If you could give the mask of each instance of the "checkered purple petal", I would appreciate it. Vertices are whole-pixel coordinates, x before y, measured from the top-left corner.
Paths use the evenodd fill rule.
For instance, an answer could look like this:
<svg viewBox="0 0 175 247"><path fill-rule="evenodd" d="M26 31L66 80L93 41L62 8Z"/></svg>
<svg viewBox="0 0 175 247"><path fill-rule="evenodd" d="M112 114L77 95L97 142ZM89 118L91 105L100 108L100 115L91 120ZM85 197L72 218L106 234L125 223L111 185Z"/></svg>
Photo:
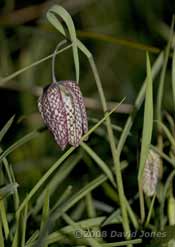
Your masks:
<svg viewBox="0 0 175 247"><path fill-rule="evenodd" d="M61 148L63 150L66 146L68 142L68 134L67 125L66 112L64 107L64 103L60 92L59 85L56 83L51 83L50 86L45 89L42 96L40 97L38 106L41 113L41 115L45 123L54 136L55 139L57 143Z"/></svg>
<svg viewBox="0 0 175 247"><path fill-rule="evenodd" d="M88 127L86 111L84 101L79 87L76 82L70 81L61 81L55 84L55 82L46 87L43 92L38 101L38 107L42 117L45 123L54 136L55 140L62 150L65 148L68 143L75 147L79 145L82 135L88 131Z"/></svg>
<svg viewBox="0 0 175 247"><path fill-rule="evenodd" d="M69 88L70 93L74 99L75 103L76 101L77 108L79 108L81 114L82 124L82 129L83 133L86 133L88 130L88 124L86 110L84 100L81 92L79 87L77 83L72 81L64 81L64 84L66 88Z"/></svg>
<svg viewBox="0 0 175 247"><path fill-rule="evenodd" d="M82 121L81 110L79 104L79 102L76 96L70 87L67 87L68 81L64 81L62 84L63 88L64 86L64 91L68 92L67 93L67 97L66 94L63 98L63 102L65 98L65 106L67 114L68 133L69 137L69 143L75 147L79 145L81 137L83 132L82 127ZM62 90L61 91L62 93Z"/></svg>

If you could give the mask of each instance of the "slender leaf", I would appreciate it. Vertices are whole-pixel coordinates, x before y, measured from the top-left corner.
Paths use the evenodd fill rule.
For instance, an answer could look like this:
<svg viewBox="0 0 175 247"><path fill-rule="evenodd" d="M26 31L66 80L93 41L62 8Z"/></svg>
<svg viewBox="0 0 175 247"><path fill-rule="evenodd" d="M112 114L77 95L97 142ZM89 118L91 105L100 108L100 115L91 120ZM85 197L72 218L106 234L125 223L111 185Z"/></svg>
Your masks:
<svg viewBox="0 0 175 247"><path fill-rule="evenodd" d="M53 57L53 53L49 55L29 65L19 70L8 76L4 78L0 79L0 86L5 84L7 82L19 75L24 72L44 62ZM72 48L72 44L69 45L65 47L66 48L61 49L55 53L57 54L61 53L66 50L70 48L71 46Z"/></svg>
<svg viewBox="0 0 175 247"><path fill-rule="evenodd" d="M107 176L113 185L115 186L115 182L111 171L106 163L91 149L86 143L83 142L80 144L83 149L93 158L96 163L102 170Z"/></svg>
<svg viewBox="0 0 175 247"><path fill-rule="evenodd" d="M25 205L23 216L21 220L22 220L21 229L22 233L21 236L22 234L21 241L21 247L24 247L25 245L26 237L27 223L27 218L28 208L28 204L26 204L26 207Z"/></svg>
<svg viewBox="0 0 175 247"><path fill-rule="evenodd" d="M16 183L12 183L10 184L9 184L5 186L4 185L1 189L0 187L0 200L1 200L6 197L9 196L9 195L14 193L15 191L16 193L16 190L19 185Z"/></svg>
<svg viewBox="0 0 175 247"><path fill-rule="evenodd" d="M6 208L5 210L4 200L1 199L0 202L0 211L2 224L4 231L6 240L8 238L10 230L9 229L8 221L7 217Z"/></svg>
<svg viewBox="0 0 175 247"><path fill-rule="evenodd" d="M151 67L149 57L147 53L147 80L146 95L145 102L144 115L144 119L142 135L141 150L139 166L138 178L140 182L140 180L142 176L145 163L148 153L149 148L151 141L153 125L153 101L152 82Z"/></svg>
<svg viewBox="0 0 175 247"><path fill-rule="evenodd" d="M15 116L12 116L4 126L1 130L0 133L0 142L1 142L3 138L11 126L13 122Z"/></svg>
<svg viewBox="0 0 175 247"><path fill-rule="evenodd" d="M163 122L157 121L155 122L160 126L162 130L165 134L167 137L173 148L175 148L175 142L174 138L169 130Z"/></svg>
<svg viewBox="0 0 175 247"><path fill-rule="evenodd" d="M156 108L157 112L156 111L157 115L157 120L161 121L161 114L162 108L161 110L163 97L164 87L165 79L167 64L168 64L168 60L171 46L172 38L173 38L174 26L174 21L175 19L173 15L172 23L171 26L170 35L167 46L166 47L165 52L163 65L161 73L159 85L157 97L157 110Z"/></svg>
<svg viewBox="0 0 175 247"><path fill-rule="evenodd" d="M141 212L141 220L143 221L145 216L144 207L144 201L142 187L142 177L146 159L148 154L149 148L151 141L153 125L153 101L152 82L151 67L148 53L147 56L147 60L146 58L147 64L147 73L146 92L145 104L144 113L144 118L142 135L141 150L140 158L138 175L139 191L140 206Z"/></svg>
<svg viewBox="0 0 175 247"><path fill-rule="evenodd" d="M36 130L34 131L33 131L23 137L13 144L3 152L0 156L0 161L16 149L28 142L39 135L40 133L41 132Z"/></svg>
<svg viewBox="0 0 175 247"><path fill-rule="evenodd" d="M160 229L163 230L164 228L165 221L164 220L164 213L165 201L167 196L167 192L172 182L175 175L175 170L173 170L168 177L164 186L163 190L162 199L160 207Z"/></svg>
<svg viewBox="0 0 175 247"><path fill-rule="evenodd" d="M2 225L0 221L0 246L3 247L4 247L4 239L2 229Z"/></svg>
<svg viewBox="0 0 175 247"><path fill-rule="evenodd" d="M74 228L75 234L77 230L78 232L79 230L79 232L84 240L91 246L94 247L101 247L101 243L100 245L99 242L95 239L97 238L92 237L88 236L90 237L84 238L84 232L82 228L80 227L82 226L77 225L68 215L64 213L63 215L63 219L70 225Z"/></svg>
<svg viewBox="0 0 175 247"><path fill-rule="evenodd" d="M49 190L49 192L50 198L53 193L54 193L56 189L61 183L61 182L65 180L69 174L77 164L79 161L81 157L81 154L77 154L73 156L68 158L65 162L59 169L49 182L44 190L42 191L37 199L35 208L33 210L34 213L36 214L41 208L42 207L45 196L46 191Z"/></svg>
<svg viewBox="0 0 175 247"><path fill-rule="evenodd" d="M53 232L48 236L48 244L51 244L55 242L58 242L65 238L65 234L74 234L74 228L70 225L63 228L59 229L59 231ZM98 226L100 226L105 219L105 217L103 216L95 218L91 219L88 219L77 222L76 223L84 229L90 228Z"/></svg>
<svg viewBox="0 0 175 247"><path fill-rule="evenodd" d="M70 185L69 185L62 194L59 198L57 202L55 203L50 212L52 213L54 211L63 203L68 199L69 196L70 198L72 190L72 186Z"/></svg>
<svg viewBox="0 0 175 247"><path fill-rule="evenodd" d="M175 111L175 45L173 51L172 66L172 89L173 97L174 109Z"/></svg>
<svg viewBox="0 0 175 247"><path fill-rule="evenodd" d="M70 39L72 43L73 54L75 67L76 73L76 81L79 82L79 61L77 43L76 33L75 29L74 24L70 15L64 8L58 5L54 5L52 8L51 7L47 13L47 17L48 19L52 24L52 25L56 27L61 33L65 31L64 30L61 24L56 16L57 14L57 16L62 18L66 24L68 31L69 31Z"/></svg>
<svg viewBox="0 0 175 247"><path fill-rule="evenodd" d="M85 196L91 191L96 188L108 179L107 178L105 175L100 175L95 179L93 180L76 193L70 198L66 202L66 203L60 206L52 215L52 219L57 219L64 213L68 210L80 200Z"/></svg>

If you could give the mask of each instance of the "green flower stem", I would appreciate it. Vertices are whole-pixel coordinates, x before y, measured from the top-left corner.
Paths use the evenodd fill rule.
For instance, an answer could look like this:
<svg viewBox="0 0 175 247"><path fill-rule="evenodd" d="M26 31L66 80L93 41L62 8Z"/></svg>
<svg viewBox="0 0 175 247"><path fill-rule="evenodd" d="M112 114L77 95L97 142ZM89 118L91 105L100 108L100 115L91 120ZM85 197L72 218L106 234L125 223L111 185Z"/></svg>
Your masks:
<svg viewBox="0 0 175 247"><path fill-rule="evenodd" d="M107 129L109 138L110 145L114 163L115 172L118 189L120 204L122 215L123 223L123 227L125 232L129 234L130 230L127 212L125 200L124 188L123 187L122 175L120 167L120 162L117 156L116 155L116 149L114 136L110 118L108 117L106 120ZM107 105L102 85L96 66L92 56L89 58L89 62L93 72L97 86L101 101L104 113L105 113L106 116L107 109Z"/></svg>

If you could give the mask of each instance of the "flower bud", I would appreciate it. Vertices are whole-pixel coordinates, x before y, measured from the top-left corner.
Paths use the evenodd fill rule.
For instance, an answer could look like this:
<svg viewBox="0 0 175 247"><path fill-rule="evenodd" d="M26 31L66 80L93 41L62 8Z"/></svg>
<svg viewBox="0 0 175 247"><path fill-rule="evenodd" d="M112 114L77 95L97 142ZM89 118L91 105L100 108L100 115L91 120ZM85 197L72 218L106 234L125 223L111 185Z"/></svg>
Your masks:
<svg viewBox="0 0 175 247"><path fill-rule="evenodd" d="M43 94L40 97L38 101L38 107L44 122L52 133L58 145L64 150L68 143L76 148L79 145L82 135L88 131L88 127L86 111L85 107L84 100L79 87L77 83L72 81L60 81L58 82L54 82L49 85L43 90Z"/></svg>
<svg viewBox="0 0 175 247"><path fill-rule="evenodd" d="M157 185L162 173L162 165L160 157L157 153L152 150L149 150L148 156L146 161L145 164L143 174L143 181L142 179L143 185L143 189L144 193L148 196L153 196L156 190Z"/></svg>

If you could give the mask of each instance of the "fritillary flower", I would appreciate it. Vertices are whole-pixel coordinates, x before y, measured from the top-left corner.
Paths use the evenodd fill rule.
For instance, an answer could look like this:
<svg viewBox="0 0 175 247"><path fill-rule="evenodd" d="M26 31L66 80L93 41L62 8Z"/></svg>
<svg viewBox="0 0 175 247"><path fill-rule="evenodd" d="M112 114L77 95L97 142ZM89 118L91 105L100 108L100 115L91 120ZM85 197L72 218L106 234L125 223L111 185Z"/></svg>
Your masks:
<svg viewBox="0 0 175 247"><path fill-rule="evenodd" d="M88 125L86 111L84 101L79 87L77 83L73 81L66 80L66 81L53 82L44 89L42 94L39 99L38 104L39 110L44 121L50 131L53 135L58 145L64 150L68 143L69 144L75 147L79 145L82 135L88 131Z"/></svg>
<svg viewBox="0 0 175 247"><path fill-rule="evenodd" d="M58 44L53 54L52 61L52 80L53 82L44 88L43 92L38 101L38 107L44 122L53 135L57 143L63 151L68 144L69 144L75 147L79 145L82 135L88 131L88 125L86 111L85 107L84 100L77 82L69 80L61 81L57 81L55 75L55 59L58 49L68 41L64 40Z"/></svg>

